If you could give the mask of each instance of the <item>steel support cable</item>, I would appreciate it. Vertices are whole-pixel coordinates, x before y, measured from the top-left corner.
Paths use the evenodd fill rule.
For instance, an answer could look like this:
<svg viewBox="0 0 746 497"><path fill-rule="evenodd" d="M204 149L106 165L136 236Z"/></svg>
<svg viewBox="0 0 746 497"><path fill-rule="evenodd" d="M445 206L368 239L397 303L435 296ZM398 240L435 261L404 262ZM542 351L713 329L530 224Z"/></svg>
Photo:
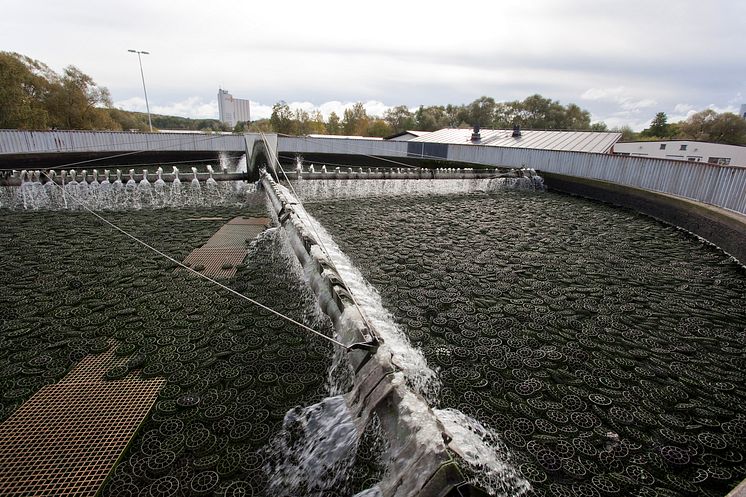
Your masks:
<svg viewBox="0 0 746 497"><path fill-rule="evenodd" d="M261 308L305 330L320 336L329 341L337 345L347 349L346 345L283 314L274 310L267 306L223 284L218 281L195 270L154 247L123 229L92 210L76 199L73 198L82 208L106 224L150 250L186 270L196 275ZM64 190L62 186L53 182L55 185ZM49 179L52 180L46 173L42 173Z"/></svg>
<svg viewBox="0 0 746 497"><path fill-rule="evenodd" d="M262 138L273 163L276 163L278 167L282 172L296 200L300 205L306 216L309 225L313 231L319 244L331 265L338 274L340 274L331 256L312 221L301 200L284 170L280 164L279 159L274 155L267 142L264 133L261 133ZM349 294L356 308L364 321L373 334L373 328L367 318L361 307L357 301L352 291L350 289Z"/></svg>

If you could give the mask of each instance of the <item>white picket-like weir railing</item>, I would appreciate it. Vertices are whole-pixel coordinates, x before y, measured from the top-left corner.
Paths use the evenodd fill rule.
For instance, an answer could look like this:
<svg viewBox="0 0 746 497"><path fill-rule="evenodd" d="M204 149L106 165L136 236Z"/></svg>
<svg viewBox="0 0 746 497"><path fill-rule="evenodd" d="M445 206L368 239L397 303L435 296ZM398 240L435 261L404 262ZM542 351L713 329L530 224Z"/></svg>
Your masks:
<svg viewBox="0 0 746 497"><path fill-rule="evenodd" d="M710 204L746 215L746 167L728 166L660 159L580 152L545 150L465 144L414 143L379 140L277 136L277 151L281 154L325 154L359 156L364 155L387 158L429 159L506 167L528 167L541 171L603 181L677 196ZM4 155L85 152L117 152L137 150L147 150L241 152L246 151L249 139L252 143L259 135L215 135L199 133L146 133L79 131L40 131L0 130L0 170Z"/></svg>
<svg viewBox="0 0 746 497"><path fill-rule="evenodd" d="M420 158L476 164L510 167L529 167L540 171L598 180L682 197L710 204L746 215L746 167L730 166L661 159L581 152L561 151L489 146L470 144L424 144L439 146L431 153L420 143L328 138L278 137L278 147L279 153L356 155L365 154L385 157Z"/></svg>

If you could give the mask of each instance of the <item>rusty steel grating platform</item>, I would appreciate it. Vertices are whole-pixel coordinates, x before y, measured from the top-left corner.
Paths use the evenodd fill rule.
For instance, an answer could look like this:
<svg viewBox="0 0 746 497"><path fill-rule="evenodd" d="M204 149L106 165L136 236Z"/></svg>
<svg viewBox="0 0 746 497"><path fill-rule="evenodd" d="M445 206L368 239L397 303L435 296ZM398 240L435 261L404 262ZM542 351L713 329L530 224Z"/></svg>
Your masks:
<svg viewBox="0 0 746 497"><path fill-rule="evenodd" d="M194 250L184 259L183 263L205 275L214 278L229 279L236 275L238 265L243 262L248 252L248 243L264 231L265 227L269 222L269 218L252 218L236 217L226 223L201 247ZM177 268L177 272L183 269Z"/></svg>
<svg viewBox="0 0 746 497"><path fill-rule="evenodd" d="M103 376L111 367L123 364L128 359L115 356L112 348L101 355L86 357L58 383L43 387L0 426L0 496L95 496L101 486L156 400L158 392L165 379L141 379L133 373L121 380L107 381Z"/></svg>

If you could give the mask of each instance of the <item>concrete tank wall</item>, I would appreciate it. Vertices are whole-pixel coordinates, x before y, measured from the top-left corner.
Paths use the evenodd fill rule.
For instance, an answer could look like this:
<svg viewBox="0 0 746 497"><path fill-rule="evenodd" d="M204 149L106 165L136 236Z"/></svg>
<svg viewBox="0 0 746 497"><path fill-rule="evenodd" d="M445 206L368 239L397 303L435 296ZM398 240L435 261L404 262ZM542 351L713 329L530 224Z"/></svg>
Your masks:
<svg viewBox="0 0 746 497"><path fill-rule="evenodd" d="M746 216L711 205L684 198L604 181L565 175L542 171L538 174L544 177L545 184L549 189L594 199L630 208L687 230L713 243L746 265Z"/></svg>

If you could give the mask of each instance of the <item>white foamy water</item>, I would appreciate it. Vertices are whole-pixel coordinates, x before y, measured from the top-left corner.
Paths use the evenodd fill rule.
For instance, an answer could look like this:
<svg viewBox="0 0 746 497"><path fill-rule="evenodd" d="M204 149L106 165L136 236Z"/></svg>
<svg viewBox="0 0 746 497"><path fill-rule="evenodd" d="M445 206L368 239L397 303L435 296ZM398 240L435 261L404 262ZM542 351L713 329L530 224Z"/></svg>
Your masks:
<svg viewBox="0 0 746 497"><path fill-rule="evenodd" d="M337 245L323 226L319 223L299 205L295 205L298 215L313 228L311 232L315 234L334 266L353 295L366 319L384 340L377 353L391 354L393 363L401 369L409 385L430 401L434 401L440 389L440 382L436 372L429 367L422 351L412 347L404 332L395 321L392 315L383 305L381 297L375 288L366 281L364 277ZM287 195L291 194L285 190Z"/></svg>
<svg viewBox="0 0 746 497"><path fill-rule="evenodd" d="M318 403L308 407L297 407L286 414L282 431L268 446L268 461L265 466L265 470L270 476L267 489L269 495L323 495L325 491L333 490L337 491L344 487L352 466L359 439L358 431L342 395L327 398Z"/></svg>
<svg viewBox="0 0 746 497"><path fill-rule="evenodd" d="M436 401L440 386L440 382L436 372L429 367L421 350L414 348L389 311L383 306L381 296L341 250L324 227L302 208L299 203L293 207L313 233L358 303L361 312L384 341L376 354L391 354L392 362L400 369L391 380L395 384L407 383L413 391L402 390L398 413L406 425L420 427L413 433L416 445L425 451L436 450L441 439L441 427L435 420L436 416L452 439L448 446L461 457L471 470L472 475L470 482L496 496L519 497L532 488L508 462L510 454L494 432L486 428L478 421L455 409L432 410L428 406ZM352 467L360 434L355 429L342 396L328 398L316 405L288 413L283 434L272 444L282 455L280 464L273 468L270 489L303 491L304 486L317 489L328 481L316 481L333 468L339 471L338 476L326 478L341 487L345 480L340 475ZM387 456L394 464L407 462L407 444L399 439ZM359 493L356 497L373 497L381 494L381 489L392 483L385 479L379 484ZM329 385L337 385L336 393L342 389L339 383L332 380L334 370L344 358L340 355L331 369ZM292 436L294 427L301 426L300 436ZM280 186L287 198L294 198L288 190ZM295 445L283 444L282 439L295 441ZM328 437L338 437L333 442ZM397 474L393 466L391 472Z"/></svg>
<svg viewBox="0 0 746 497"><path fill-rule="evenodd" d="M455 409L435 409L434 412L452 438L449 446L468 464L474 475L469 481L492 495L503 497L518 497L523 495L531 489L530 485L508 461L510 455L507 448L494 431L460 411Z"/></svg>
<svg viewBox="0 0 746 497"><path fill-rule="evenodd" d="M440 179L330 179L317 179L294 182L294 187L300 199L310 201L317 200L358 198L382 196L415 195L448 195L452 194L485 193L511 189L538 190L543 190L543 179L535 175L531 177L518 178Z"/></svg>
<svg viewBox="0 0 746 497"><path fill-rule="evenodd" d="M110 171L106 170L100 179L95 169L92 176L84 174L78 177L74 170L61 172L62 184L56 184L45 174L42 178L47 182L41 183L42 173L38 171L23 171L20 176L21 184L17 186L0 186L0 207L12 209L35 210L87 209L94 210L126 210L157 209L167 207L237 206L246 200L248 196L256 192L256 186L242 181L222 181L218 183L212 178L202 182L195 179L182 183L179 177L178 169L174 167L175 178L169 186L163 181L161 168L156 173L157 180L153 184L149 181L146 170L142 180L138 182L133 179L134 170L130 170L130 178L123 182L121 170L116 170L116 180L110 182ZM49 176L55 176L56 172L49 172Z"/></svg>

